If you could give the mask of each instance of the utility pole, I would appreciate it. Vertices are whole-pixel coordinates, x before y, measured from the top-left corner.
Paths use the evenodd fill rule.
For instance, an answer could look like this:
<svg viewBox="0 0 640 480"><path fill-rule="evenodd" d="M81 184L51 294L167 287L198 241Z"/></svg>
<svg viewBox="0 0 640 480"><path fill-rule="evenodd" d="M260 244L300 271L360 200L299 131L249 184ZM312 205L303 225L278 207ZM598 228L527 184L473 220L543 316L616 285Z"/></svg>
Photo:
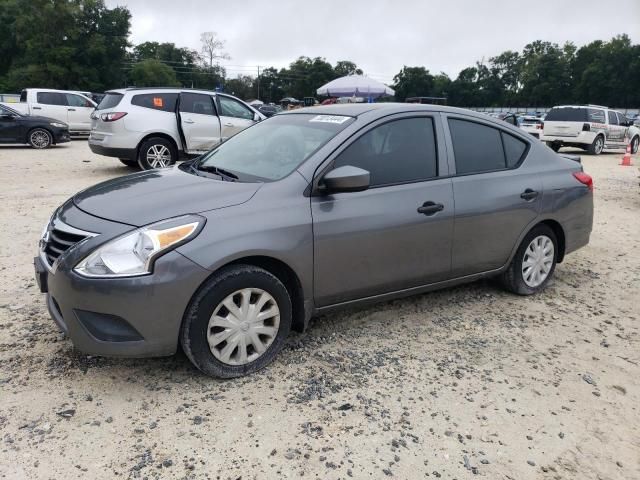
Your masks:
<svg viewBox="0 0 640 480"><path fill-rule="evenodd" d="M260 67L258 64L257 69L257 100L260 100Z"/></svg>

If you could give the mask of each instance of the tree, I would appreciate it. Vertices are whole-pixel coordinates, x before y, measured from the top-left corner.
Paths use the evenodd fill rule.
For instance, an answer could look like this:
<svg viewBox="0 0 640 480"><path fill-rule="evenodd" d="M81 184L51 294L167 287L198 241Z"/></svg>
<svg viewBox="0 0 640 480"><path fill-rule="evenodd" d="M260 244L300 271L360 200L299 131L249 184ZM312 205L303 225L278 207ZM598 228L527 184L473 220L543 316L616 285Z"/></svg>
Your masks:
<svg viewBox="0 0 640 480"><path fill-rule="evenodd" d="M131 55L131 62L134 63L144 60L153 59L158 60L168 66L173 70L178 81L183 86L195 86L202 81L199 74L201 73L198 65L199 57L198 52L184 47L180 48L173 43L145 42L135 46Z"/></svg>
<svg viewBox="0 0 640 480"><path fill-rule="evenodd" d="M434 76L424 67L410 67L404 66L400 72L394 76L394 83L393 88L395 91L395 98L400 101L405 101L407 97L422 96L433 96L434 84Z"/></svg>
<svg viewBox="0 0 640 480"><path fill-rule="evenodd" d="M209 67L214 67L214 60L225 59L230 59L231 57L224 51L225 41L219 38L216 32L203 32L201 35L200 40L202 44L202 53L205 60L208 60Z"/></svg>
<svg viewBox="0 0 640 480"><path fill-rule="evenodd" d="M342 60L337 62L334 68L335 77L337 78L350 75L362 75L363 71L359 68L357 66L354 62Z"/></svg>
<svg viewBox="0 0 640 480"><path fill-rule="evenodd" d="M148 59L135 64L131 70L130 76L133 83L136 87L173 86L180 86L173 69L160 61L155 59Z"/></svg>
<svg viewBox="0 0 640 480"><path fill-rule="evenodd" d="M123 77L121 67L125 56L130 25L130 12L124 7L107 8L102 0L4 0L0 15L3 32L0 36L0 57L2 61L0 67L0 84L11 91L28 87L45 85L52 88L92 90L101 90L121 84Z"/></svg>

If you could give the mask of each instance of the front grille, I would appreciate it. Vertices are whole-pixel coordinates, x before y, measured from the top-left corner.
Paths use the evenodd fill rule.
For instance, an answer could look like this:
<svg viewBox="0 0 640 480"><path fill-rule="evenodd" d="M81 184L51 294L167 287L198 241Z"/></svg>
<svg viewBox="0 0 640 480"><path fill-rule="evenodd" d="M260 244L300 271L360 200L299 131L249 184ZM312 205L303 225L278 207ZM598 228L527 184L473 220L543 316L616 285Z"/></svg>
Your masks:
<svg viewBox="0 0 640 480"><path fill-rule="evenodd" d="M50 265L52 265L58 258L61 255L72 246L86 238L87 236L61 230L54 227L49 232L48 240L45 244L44 253Z"/></svg>

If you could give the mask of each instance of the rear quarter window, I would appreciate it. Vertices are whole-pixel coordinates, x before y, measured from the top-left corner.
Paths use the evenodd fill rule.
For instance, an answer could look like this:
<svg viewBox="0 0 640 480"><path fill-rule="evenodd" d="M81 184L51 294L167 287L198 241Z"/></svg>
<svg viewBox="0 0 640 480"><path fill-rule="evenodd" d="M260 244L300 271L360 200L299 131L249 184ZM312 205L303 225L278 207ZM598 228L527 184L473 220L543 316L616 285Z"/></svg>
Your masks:
<svg viewBox="0 0 640 480"><path fill-rule="evenodd" d="M134 105L155 110L170 112L174 112L178 95L177 93L153 93L151 94L142 94L134 95L131 100L131 104Z"/></svg>

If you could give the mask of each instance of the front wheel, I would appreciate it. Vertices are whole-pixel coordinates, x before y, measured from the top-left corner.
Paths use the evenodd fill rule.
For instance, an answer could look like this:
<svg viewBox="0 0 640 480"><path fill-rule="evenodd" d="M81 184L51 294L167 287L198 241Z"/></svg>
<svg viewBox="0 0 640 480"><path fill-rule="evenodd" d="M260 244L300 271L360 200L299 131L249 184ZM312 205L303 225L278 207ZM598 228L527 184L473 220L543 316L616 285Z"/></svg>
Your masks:
<svg viewBox="0 0 640 480"><path fill-rule="evenodd" d="M48 131L42 128L37 128L30 131L28 138L28 143L34 148L38 149L42 149L49 148L53 141L52 136Z"/></svg>
<svg viewBox="0 0 640 480"><path fill-rule="evenodd" d="M180 335L181 344L186 355L197 368L207 375L222 378L233 378L253 373L270 364L283 347L292 323L292 309L290 296L287 289L278 278L264 269L247 265L236 265L222 269L211 277L195 295L185 315Z"/></svg>
<svg viewBox="0 0 640 480"><path fill-rule="evenodd" d="M640 137L636 136L637 137L634 137L631 143L631 153L633 154L637 154L638 152L640 141Z"/></svg>
<svg viewBox="0 0 640 480"><path fill-rule="evenodd" d="M588 149L588 153L594 155L599 155L603 152L604 148L604 138L600 135L594 139L594 140L592 144L590 145Z"/></svg>
<svg viewBox="0 0 640 480"><path fill-rule="evenodd" d="M143 170L147 170L161 168L166 168L172 166L177 160L177 152L172 142L164 138L158 137L152 137L144 142L140 147L138 157L138 165Z"/></svg>
<svg viewBox="0 0 640 480"><path fill-rule="evenodd" d="M527 234L521 243L510 265L502 275L502 283L507 290L520 295L532 295L544 289L554 272L558 253L557 239L552 229L545 225L538 225Z"/></svg>
<svg viewBox="0 0 640 480"><path fill-rule="evenodd" d="M560 144L553 142L547 142L547 146L553 150L554 152L558 152L561 147Z"/></svg>

